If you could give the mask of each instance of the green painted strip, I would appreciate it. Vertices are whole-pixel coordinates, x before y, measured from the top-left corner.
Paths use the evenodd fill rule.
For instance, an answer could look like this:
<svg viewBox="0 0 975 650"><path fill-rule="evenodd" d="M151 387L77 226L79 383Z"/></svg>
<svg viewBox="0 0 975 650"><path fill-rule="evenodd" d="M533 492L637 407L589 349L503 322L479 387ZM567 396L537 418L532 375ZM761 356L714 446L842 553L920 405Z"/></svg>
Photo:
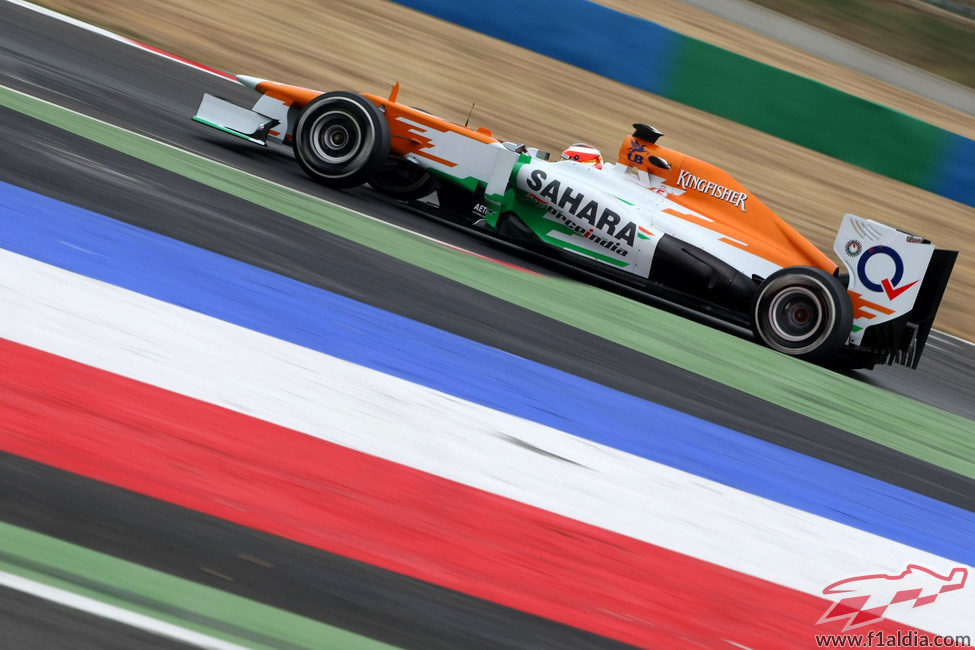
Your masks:
<svg viewBox="0 0 975 650"><path fill-rule="evenodd" d="M452 250L410 232L161 143L1 87L0 104L259 205L375 249L396 258L685 369L812 418L975 479L975 423L967 419L774 352L766 348L617 295L578 282L525 274Z"/></svg>
<svg viewBox="0 0 975 650"><path fill-rule="evenodd" d="M122 560L0 521L0 570L232 643L256 649L279 650L294 648L339 648L378 650L393 647L365 637L222 591Z"/></svg>

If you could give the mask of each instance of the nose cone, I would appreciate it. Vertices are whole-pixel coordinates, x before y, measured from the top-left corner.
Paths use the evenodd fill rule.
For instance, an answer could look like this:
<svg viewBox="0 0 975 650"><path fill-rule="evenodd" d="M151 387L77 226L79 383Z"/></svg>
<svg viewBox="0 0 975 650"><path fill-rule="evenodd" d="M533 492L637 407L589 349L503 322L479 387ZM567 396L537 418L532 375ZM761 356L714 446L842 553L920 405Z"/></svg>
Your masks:
<svg viewBox="0 0 975 650"><path fill-rule="evenodd" d="M237 80L242 84L247 87L256 90L257 85L266 80L244 75L236 75Z"/></svg>

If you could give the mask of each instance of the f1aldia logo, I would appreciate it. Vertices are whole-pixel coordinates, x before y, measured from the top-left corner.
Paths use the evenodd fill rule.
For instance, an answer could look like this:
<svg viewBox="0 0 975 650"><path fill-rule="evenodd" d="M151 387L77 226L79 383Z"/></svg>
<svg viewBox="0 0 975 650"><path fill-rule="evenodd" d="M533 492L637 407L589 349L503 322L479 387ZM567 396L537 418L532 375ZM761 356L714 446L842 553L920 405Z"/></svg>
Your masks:
<svg viewBox="0 0 975 650"><path fill-rule="evenodd" d="M824 588L822 594L840 599L832 603L816 624L822 624L834 621L844 621L843 632L880 621L890 607L918 607L934 603L941 595L962 589L967 581L968 569L963 567L955 567L945 576L919 565L909 564L899 575L871 574L842 579Z"/></svg>
<svg viewBox="0 0 975 650"><path fill-rule="evenodd" d="M861 282L866 289L878 293L882 291L886 294L889 300L893 300L916 284L917 280L902 286L898 286L903 278L904 270L904 263L897 251L887 246L878 245L870 248L860 257L857 267L857 274ZM894 262L894 271L891 277L882 279L879 284L868 277L866 270L867 263L874 255L886 255ZM849 252L850 245L848 242L847 248Z"/></svg>

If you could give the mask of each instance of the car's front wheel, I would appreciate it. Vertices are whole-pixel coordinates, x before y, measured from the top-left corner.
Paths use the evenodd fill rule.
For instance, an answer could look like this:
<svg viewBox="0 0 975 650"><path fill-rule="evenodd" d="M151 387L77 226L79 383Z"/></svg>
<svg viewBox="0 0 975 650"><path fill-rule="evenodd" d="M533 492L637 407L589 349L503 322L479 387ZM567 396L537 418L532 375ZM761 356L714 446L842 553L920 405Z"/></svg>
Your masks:
<svg viewBox="0 0 975 650"><path fill-rule="evenodd" d="M343 188L358 186L370 180L384 168L389 157L391 137L388 124L377 106L360 95L344 91L334 91L319 96L304 108L295 127L294 151L299 164L309 177L330 187Z"/></svg>
<svg viewBox="0 0 975 650"><path fill-rule="evenodd" d="M809 267L788 267L771 274L760 287L753 304L752 319L754 330L759 339L769 347L783 353L811 361L825 361L834 355L846 342L851 332L853 316L852 304L846 290L836 278L820 269Z"/></svg>

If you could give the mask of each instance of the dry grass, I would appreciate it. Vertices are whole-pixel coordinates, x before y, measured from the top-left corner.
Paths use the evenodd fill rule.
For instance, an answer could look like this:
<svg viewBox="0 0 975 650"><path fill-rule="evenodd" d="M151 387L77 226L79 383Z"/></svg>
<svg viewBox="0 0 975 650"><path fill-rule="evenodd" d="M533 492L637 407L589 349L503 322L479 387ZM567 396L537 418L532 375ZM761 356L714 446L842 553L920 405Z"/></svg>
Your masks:
<svg viewBox="0 0 975 650"><path fill-rule="evenodd" d="M291 0L286 4L242 0L202 3L197 0L148 0L138 3L120 3L113 0L46 0L54 8L223 69L323 89L345 89L382 93L394 79L402 82L401 100L463 123L472 99L478 102L471 124L487 126L503 137L558 151L568 142L587 141L599 146L612 158L633 121L650 122L665 132L667 145L725 167L820 247L829 250L842 214L848 212L890 223L962 251L936 326L949 332L975 340L971 305L975 295L975 210L742 126L580 70L382 0L335 1ZM905 110L972 137L972 122L957 113L798 52L672 0L644 0L640 10L668 26L809 76L826 75L833 85ZM623 0L606 0L623 8Z"/></svg>

